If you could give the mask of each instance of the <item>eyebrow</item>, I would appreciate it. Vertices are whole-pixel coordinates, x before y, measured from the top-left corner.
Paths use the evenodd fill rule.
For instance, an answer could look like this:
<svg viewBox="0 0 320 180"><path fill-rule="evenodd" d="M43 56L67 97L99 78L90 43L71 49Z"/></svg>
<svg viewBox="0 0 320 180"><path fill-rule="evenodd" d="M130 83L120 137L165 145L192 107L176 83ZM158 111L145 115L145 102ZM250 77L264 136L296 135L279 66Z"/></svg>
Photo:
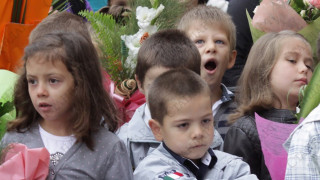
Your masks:
<svg viewBox="0 0 320 180"><path fill-rule="evenodd" d="M30 74L26 74L26 77L29 78L35 78L37 76Z"/></svg>
<svg viewBox="0 0 320 180"><path fill-rule="evenodd" d="M182 119L177 119L179 120L175 119L174 122L174 123L187 122L193 119L189 118L184 118ZM211 112L206 114L202 116L201 117L201 118L205 118L211 116L209 117L213 116Z"/></svg>
<svg viewBox="0 0 320 180"><path fill-rule="evenodd" d="M294 51L288 51L283 54L288 55L289 55L293 54L297 56L299 55L299 53Z"/></svg>
<svg viewBox="0 0 320 180"><path fill-rule="evenodd" d="M296 56L300 56L300 53L299 53L295 51L290 51L283 53L286 55L291 55L292 54ZM308 60L314 62L313 58L311 55L310 58L306 58L306 60Z"/></svg>

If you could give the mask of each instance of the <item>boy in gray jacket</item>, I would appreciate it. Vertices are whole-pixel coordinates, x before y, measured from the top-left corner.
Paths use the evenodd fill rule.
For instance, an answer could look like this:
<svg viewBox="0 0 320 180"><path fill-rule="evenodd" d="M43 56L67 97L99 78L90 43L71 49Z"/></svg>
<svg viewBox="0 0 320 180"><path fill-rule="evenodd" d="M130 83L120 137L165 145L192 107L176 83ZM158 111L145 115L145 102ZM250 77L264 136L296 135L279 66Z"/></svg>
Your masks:
<svg viewBox="0 0 320 180"><path fill-rule="evenodd" d="M206 82L197 74L187 69L176 69L164 73L155 80L148 91L148 103L152 118L148 123L155 137L158 141L162 141L161 145L142 160L134 172L134 179L195 179L199 180L206 179L257 179L255 175L250 174L250 167L238 157L210 148L214 135L213 113L212 115L210 89Z"/></svg>
<svg viewBox="0 0 320 180"><path fill-rule="evenodd" d="M200 67L201 57L195 45L182 31L171 29L167 30L159 31L145 40L139 50L135 77L137 81L139 89L143 94L147 95L148 90L153 80L163 73L171 69L182 68L186 68L200 75ZM131 120L122 126L117 133L118 137L124 142L127 148L133 168L136 168L140 161L145 158L148 152L159 146L160 142L155 139L149 126L148 122L151 118L150 112L147 104L142 104L135 112ZM217 132L213 143L212 148L218 149L222 147L223 141L221 137Z"/></svg>

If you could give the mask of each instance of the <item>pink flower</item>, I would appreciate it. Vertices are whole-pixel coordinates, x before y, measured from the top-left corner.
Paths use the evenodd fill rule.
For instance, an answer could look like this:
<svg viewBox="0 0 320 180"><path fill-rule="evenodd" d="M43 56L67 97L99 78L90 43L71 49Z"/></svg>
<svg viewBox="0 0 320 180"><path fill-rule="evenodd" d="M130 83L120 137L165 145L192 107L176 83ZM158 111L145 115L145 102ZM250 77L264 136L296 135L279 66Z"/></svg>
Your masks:
<svg viewBox="0 0 320 180"><path fill-rule="evenodd" d="M309 3L318 9L320 9L320 0L307 0Z"/></svg>

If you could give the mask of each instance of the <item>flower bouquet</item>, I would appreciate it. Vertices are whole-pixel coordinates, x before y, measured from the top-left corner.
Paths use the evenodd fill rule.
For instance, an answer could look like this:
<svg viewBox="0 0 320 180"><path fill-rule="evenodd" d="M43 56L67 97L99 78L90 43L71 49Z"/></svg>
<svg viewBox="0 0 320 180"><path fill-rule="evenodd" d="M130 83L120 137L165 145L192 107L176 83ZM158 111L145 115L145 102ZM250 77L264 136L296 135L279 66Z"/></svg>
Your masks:
<svg viewBox="0 0 320 180"><path fill-rule="evenodd" d="M253 41L254 42L263 35L268 32L278 32L284 30L293 30L303 35L312 46L314 59L317 64L318 62L316 51L317 47L317 40L319 36L320 28L320 10L320 0L263 0L255 10L255 14L252 20L247 12L248 19ZM283 124L263 119L256 114L256 121L258 132L265 161L272 179L284 179L286 170L287 154L282 145L286 141L290 134L299 124ZM320 73L319 66L318 64L308 85L300 92L303 92L304 96L300 105L300 112L296 114L297 118L297 123L302 121L320 102L319 90L320 88Z"/></svg>
<svg viewBox="0 0 320 180"><path fill-rule="evenodd" d="M16 81L18 77L18 75L10 71L2 69L1 71L0 69L0 80L1 84L0 89L0 140L5 133L6 131L6 125L8 121L15 119L16 115L16 113L13 102L13 98L14 86Z"/></svg>
<svg viewBox="0 0 320 180"><path fill-rule="evenodd" d="M121 16L123 17L120 21L111 15L98 12L92 12L84 11L80 12L80 15L84 16L91 24L97 36L103 56L101 58L102 64L106 71L106 86L109 92L115 101L123 116L123 120L126 122L130 120L136 108L145 102L144 95L137 90L137 85L134 79L135 69L137 61L137 55L140 47L144 40L156 32L161 29L173 28L176 21L182 14L186 8L186 4L170 0L136 0L134 1L129 1L131 10L130 12L126 12Z"/></svg>
<svg viewBox="0 0 320 180"><path fill-rule="evenodd" d="M320 18L317 18L320 16L320 12L318 8L320 8L320 0L263 0L260 4L255 10L255 14L252 20L247 12L247 16L252 36L254 42L260 37L264 34L268 32L278 32L282 30L292 30L297 32L301 34L308 40L312 47L315 61L317 62L316 55L317 40L320 30Z"/></svg>
<svg viewBox="0 0 320 180"><path fill-rule="evenodd" d="M44 148L28 149L25 145L21 144L10 144L9 146L1 150L1 156L0 171L0 175L1 179L12 180L45 180L47 176L49 171L49 167L50 157L49 152Z"/></svg>

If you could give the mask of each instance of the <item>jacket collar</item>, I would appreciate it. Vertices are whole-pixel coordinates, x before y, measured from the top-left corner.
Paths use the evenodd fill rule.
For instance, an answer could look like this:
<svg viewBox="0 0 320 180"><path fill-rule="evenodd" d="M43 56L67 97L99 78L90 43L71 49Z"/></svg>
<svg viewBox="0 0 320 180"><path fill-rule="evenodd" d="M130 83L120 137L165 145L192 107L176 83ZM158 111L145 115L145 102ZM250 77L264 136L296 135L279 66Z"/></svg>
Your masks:
<svg viewBox="0 0 320 180"><path fill-rule="evenodd" d="M234 96L234 94L229 90L227 88L224 84L221 83L222 92L222 96L220 100L222 101L222 103L230 101Z"/></svg>
<svg viewBox="0 0 320 180"><path fill-rule="evenodd" d="M203 179L208 171L214 167L214 166L217 162L217 158L211 148L209 148L205 155L201 158L201 162L198 167L192 160L182 157L174 152L168 148L164 142L162 142L163 147L182 165L185 167L194 174L197 178L199 180Z"/></svg>
<svg viewBox="0 0 320 180"><path fill-rule="evenodd" d="M151 142L160 143L160 142L156 140L151 130L147 125L143 119L145 112L146 103L145 103L138 108L137 108L131 120L129 121L128 126L128 138L135 142Z"/></svg>

